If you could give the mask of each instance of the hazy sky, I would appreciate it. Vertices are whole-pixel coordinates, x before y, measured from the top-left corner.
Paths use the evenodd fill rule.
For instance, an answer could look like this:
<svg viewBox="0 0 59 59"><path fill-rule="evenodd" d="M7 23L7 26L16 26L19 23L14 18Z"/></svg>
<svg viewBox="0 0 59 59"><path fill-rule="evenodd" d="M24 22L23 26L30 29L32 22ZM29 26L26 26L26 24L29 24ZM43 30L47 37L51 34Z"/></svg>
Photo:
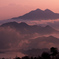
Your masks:
<svg viewBox="0 0 59 59"><path fill-rule="evenodd" d="M9 19L10 18L19 16L29 12L32 10L34 10L38 8L44 10L45 9L49 9L57 13L59 13L59 0L0 0L0 20Z"/></svg>

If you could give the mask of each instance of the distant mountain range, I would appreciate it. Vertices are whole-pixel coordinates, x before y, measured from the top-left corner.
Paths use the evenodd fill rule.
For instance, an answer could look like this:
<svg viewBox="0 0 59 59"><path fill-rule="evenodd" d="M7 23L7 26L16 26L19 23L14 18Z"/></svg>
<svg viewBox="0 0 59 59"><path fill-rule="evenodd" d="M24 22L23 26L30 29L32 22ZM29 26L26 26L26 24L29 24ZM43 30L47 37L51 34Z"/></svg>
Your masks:
<svg viewBox="0 0 59 59"><path fill-rule="evenodd" d="M48 9L44 10L44 11L40 9L37 9L32 11L28 13L27 13L22 16L16 17L11 19L17 19L21 20L19 19L28 20L41 20L45 19L43 20L54 19L59 19L59 13L55 13L52 11Z"/></svg>
<svg viewBox="0 0 59 59"><path fill-rule="evenodd" d="M29 25L24 22L19 23L15 22L7 22L9 23L5 23L0 26L1 27L10 27L15 29L21 33L22 34L27 34L38 33L42 35L44 34L48 34L59 33L59 31L58 31L54 29L48 25L45 27L43 27L35 25Z"/></svg>
<svg viewBox="0 0 59 59"><path fill-rule="evenodd" d="M0 49L9 49L9 48L13 47L14 49L14 47L18 49L17 50L21 49L22 51L21 52L23 51L24 55L25 54L32 56L30 55L35 56L36 56L42 52L43 51L45 50L41 50L38 48L49 48L53 46L54 46L58 47L59 45L59 38L53 37L52 34L58 34L59 36L58 32L59 34L59 31L55 30L55 29L48 25L44 27L36 25L28 25L27 23L23 22L19 23L15 22L7 22L9 23L5 23L1 25L0 26L0 40L1 38L0 43L0 47L1 45ZM45 36L48 35L49 35L49 37ZM11 47L10 46L9 42L10 44L11 42ZM25 51L22 50L27 50Z"/></svg>
<svg viewBox="0 0 59 59"><path fill-rule="evenodd" d="M51 36L47 37L40 37L36 38L33 40L31 41L33 42L38 42L36 44L34 43L35 45L34 46L38 43L43 41L44 42L45 41L49 43L59 44L59 38L53 37L54 36ZM33 44L33 43L32 42L32 44ZM43 44L43 43L42 42L42 44Z"/></svg>

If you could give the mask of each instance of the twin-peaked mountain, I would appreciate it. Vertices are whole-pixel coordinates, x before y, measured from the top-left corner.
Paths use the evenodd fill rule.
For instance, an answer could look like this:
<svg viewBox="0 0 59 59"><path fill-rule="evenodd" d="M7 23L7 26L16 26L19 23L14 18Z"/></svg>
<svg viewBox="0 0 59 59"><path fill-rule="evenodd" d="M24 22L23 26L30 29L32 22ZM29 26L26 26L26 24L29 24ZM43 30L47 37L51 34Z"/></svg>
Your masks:
<svg viewBox="0 0 59 59"><path fill-rule="evenodd" d="M48 9L45 10L37 9L32 11L28 13L27 13L22 16L16 17L11 19L18 19L31 20L40 20L45 19L43 20L54 19L59 19L59 14L58 13L54 13L54 12Z"/></svg>
<svg viewBox="0 0 59 59"><path fill-rule="evenodd" d="M59 33L59 31L58 31L54 29L48 25L46 27L42 27L37 25L29 25L23 22L19 23L15 22L8 22L10 23L5 23L0 26L1 27L10 27L17 30L18 31L23 34L31 34L35 33L44 34L48 34Z"/></svg>

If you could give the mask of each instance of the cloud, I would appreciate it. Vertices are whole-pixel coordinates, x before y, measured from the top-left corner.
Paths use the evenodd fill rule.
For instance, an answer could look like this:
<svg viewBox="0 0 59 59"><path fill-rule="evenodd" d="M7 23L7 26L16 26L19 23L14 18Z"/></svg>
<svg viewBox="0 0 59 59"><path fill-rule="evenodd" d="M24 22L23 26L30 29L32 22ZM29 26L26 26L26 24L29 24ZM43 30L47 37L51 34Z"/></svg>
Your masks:
<svg viewBox="0 0 59 59"><path fill-rule="evenodd" d="M20 42L20 41L22 37L20 34L13 29L9 28L0 28L0 49L11 49L17 47L17 43Z"/></svg>
<svg viewBox="0 0 59 59"><path fill-rule="evenodd" d="M47 23L47 24L57 29L59 29L59 21L55 21L52 23L48 22L50 23Z"/></svg>
<svg viewBox="0 0 59 59"><path fill-rule="evenodd" d="M27 44L29 44L29 40L33 38L33 39L39 36L37 36L38 35L37 33L36 34L32 34L30 35L30 34L25 34L25 35L24 34L20 34L20 32L16 31L16 29L12 29L13 28L7 27L8 28L0 27L0 50L13 50L14 49L14 50L18 50L19 49L25 48L27 46ZM35 37L36 36L36 37Z"/></svg>
<svg viewBox="0 0 59 59"><path fill-rule="evenodd" d="M59 19L54 20L52 21L53 20L46 21L48 22L38 23L38 24L42 26L50 25L50 26L59 31Z"/></svg>
<svg viewBox="0 0 59 59"><path fill-rule="evenodd" d="M41 35L37 33L33 34L20 34L20 30L19 32L17 31L15 30L17 29L13 29L9 27L8 28L0 27L0 51L15 51L21 49L28 50L26 49L39 48L49 48L53 46L54 46L58 47L59 45L59 43L57 37L56 39L50 38L46 36L47 37L44 37ZM50 35L49 34L49 36L50 36Z"/></svg>

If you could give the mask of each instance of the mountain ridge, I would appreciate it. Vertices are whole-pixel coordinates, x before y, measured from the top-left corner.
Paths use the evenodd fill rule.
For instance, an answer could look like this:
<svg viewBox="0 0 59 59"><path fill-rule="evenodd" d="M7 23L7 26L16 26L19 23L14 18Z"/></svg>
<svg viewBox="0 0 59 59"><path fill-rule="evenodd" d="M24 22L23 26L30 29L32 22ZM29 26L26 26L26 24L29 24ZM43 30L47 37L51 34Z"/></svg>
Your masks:
<svg viewBox="0 0 59 59"><path fill-rule="evenodd" d="M17 19L21 20L19 19L28 20L40 20L45 19L43 20L54 19L59 19L59 13L55 13L52 11L48 9L43 10L39 9L35 9L37 10L30 11L30 12L25 14L22 16L16 17L11 19Z"/></svg>
<svg viewBox="0 0 59 59"><path fill-rule="evenodd" d="M59 38L53 37L55 36L49 36L47 37L43 36L45 37L40 37L36 38L33 40L31 41L33 42L31 42L29 47L31 48L31 44L32 46L33 44L32 49L30 49L22 51L22 53L26 54L30 56L34 56L34 57L42 54L42 52L49 52L50 54L49 47L50 49L49 45L48 48L47 47L46 49L44 45L48 45L49 43L51 44L59 44L58 40L59 42ZM43 47L43 48L39 49L41 48L35 48L35 47L39 46L37 45L41 43ZM58 43L56 43L56 42L57 42ZM34 46L34 47L33 48L33 46ZM40 45L40 47L41 47L41 46ZM52 47L52 46L51 45L51 47Z"/></svg>
<svg viewBox="0 0 59 59"><path fill-rule="evenodd" d="M44 27L36 25L29 25L24 22L19 23L15 22L7 22L9 23L5 23L0 26L1 27L10 27L17 30L18 31L19 31L24 34L28 33L27 34L31 33L29 34L34 33L47 34L56 33L57 32L58 34L59 31L55 30L55 29L48 25Z"/></svg>

